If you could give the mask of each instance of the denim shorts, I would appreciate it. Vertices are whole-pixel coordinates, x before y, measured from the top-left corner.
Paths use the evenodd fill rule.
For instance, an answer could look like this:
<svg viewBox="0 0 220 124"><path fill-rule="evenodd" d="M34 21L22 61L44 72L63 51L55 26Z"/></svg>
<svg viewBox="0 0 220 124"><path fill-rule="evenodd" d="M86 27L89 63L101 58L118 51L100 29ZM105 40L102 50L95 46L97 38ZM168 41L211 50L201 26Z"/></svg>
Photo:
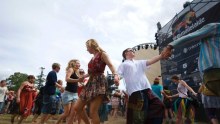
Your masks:
<svg viewBox="0 0 220 124"><path fill-rule="evenodd" d="M70 104L68 103L76 102L76 101L78 98L78 93L73 93L68 91L64 91L64 93L62 95L62 99L63 105Z"/></svg>
<svg viewBox="0 0 220 124"><path fill-rule="evenodd" d="M45 94L43 97L43 106L41 112L44 114L52 114L52 115L56 114L56 96L54 95L49 95Z"/></svg>

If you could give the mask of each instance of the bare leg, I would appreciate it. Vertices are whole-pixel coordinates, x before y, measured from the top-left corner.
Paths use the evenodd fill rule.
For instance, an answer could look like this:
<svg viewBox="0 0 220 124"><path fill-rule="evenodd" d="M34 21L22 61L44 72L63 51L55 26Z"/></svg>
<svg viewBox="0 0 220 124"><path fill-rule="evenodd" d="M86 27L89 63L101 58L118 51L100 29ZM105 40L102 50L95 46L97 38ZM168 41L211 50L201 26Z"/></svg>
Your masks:
<svg viewBox="0 0 220 124"><path fill-rule="evenodd" d="M86 105L86 101L84 101L79 98L74 105L74 110L75 110L77 115L80 115L82 120L83 120L85 124L90 124L89 118L88 117L86 113L86 111L82 111L85 105Z"/></svg>
<svg viewBox="0 0 220 124"><path fill-rule="evenodd" d="M40 116L37 114L35 114L32 120L32 123L36 122L36 119Z"/></svg>
<svg viewBox="0 0 220 124"><path fill-rule="evenodd" d="M53 115L49 114L45 120L45 124Z"/></svg>
<svg viewBox="0 0 220 124"><path fill-rule="evenodd" d="M97 97L93 99L90 103L90 115L92 123L93 124L100 124L100 121L98 113L99 108L102 102L102 96L97 96Z"/></svg>
<svg viewBox="0 0 220 124"><path fill-rule="evenodd" d="M69 114L70 112L69 117L67 124L72 124L74 120L76 117L76 111L74 110L74 106L75 102L74 101L71 105L70 110Z"/></svg>
<svg viewBox="0 0 220 124"><path fill-rule="evenodd" d="M63 119L67 118L70 112L71 106L71 104L68 104L64 106L64 113L61 115L56 123L57 124L59 124Z"/></svg>
<svg viewBox="0 0 220 124"><path fill-rule="evenodd" d="M118 109L116 108L114 108L113 111L113 118L116 118L117 116Z"/></svg>
<svg viewBox="0 0 220 124"><path fill-rule="evenodd" d="M14 124L14 120L17 115L18 114L13 114L11 117L11 124Z"/></svg>
<svg viewBox="0 0 220 124"><path fill-rule="evenodd" d="M49 115L50 114L42 114L40 124L44 124Z"/></svg>
<svg viewBox="0 0 220 124"><path fill-rule="evenodd" d="M168 110L169 109L165 108L165 116L164 121L166 124L169 120Z"/></svg>
<svg viewBox="0 0 220 124"><path fill-rule="evenodd" d="M18 122L18 124L21 124L22 122L25 118L26 117L21 116Z"/></svg>
<svg viewBox="0 0 220 124"><path fill-rule="evenodd" d="M219 124L217 119L213 118L211 120L212 124Z"/></svg>
<svg viewBox="0 0 220 124"><path fill-rule="evenodd" d="M168 110L171 117L172 118L174 118L173 112L171 108L168 109Z"/></svg>

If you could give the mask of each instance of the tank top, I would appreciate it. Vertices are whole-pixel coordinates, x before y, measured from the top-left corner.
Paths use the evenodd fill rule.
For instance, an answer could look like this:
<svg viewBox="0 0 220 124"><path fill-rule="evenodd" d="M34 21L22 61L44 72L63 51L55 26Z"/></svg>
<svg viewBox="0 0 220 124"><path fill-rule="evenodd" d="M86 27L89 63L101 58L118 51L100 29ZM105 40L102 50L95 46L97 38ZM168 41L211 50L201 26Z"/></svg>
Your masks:
<svg viewBox="0 0 220 124"><path fill-rule="evenodd" d="M94 75L99 74L103 74L106 66L106 63L102 60L101 55L102 57L102 52L98 53L98 55L93 59L91 59L88 65L88 73L91 74L96 74Z"/></svg>
<svg viewBox="0 0 220 124"><path fill-rule="evenodd" d="M180 83L179 82L177 89L179 96L179 97L184 98L188 97L187 96L187 90L188 92L187 88Z"/></svg>
<svg viewBox="0 0 220 124"><path fill-rule="evenodd" d="M65 90L73 93L77 93L78 83L77 82L71 83L72 82L67 82L67 84ZM78 79L79 78L76 74L75 72L69 77L72 79Z"/></svg>

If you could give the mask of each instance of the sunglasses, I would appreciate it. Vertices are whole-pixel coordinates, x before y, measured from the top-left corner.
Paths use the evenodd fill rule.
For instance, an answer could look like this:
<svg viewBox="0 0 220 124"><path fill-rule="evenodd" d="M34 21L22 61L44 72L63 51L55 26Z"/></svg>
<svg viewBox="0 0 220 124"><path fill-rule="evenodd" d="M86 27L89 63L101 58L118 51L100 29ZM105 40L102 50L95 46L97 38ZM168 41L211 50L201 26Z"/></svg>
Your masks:
<svg viewBox="0 0 220 124"><path fill-rule="evenodd" d="M127 52L134 52L134 50L132 49L128 49Z"/></svg>
<svg viewBox="0 0 220 124"><path fill-rule="evenodd" d="M81 74L82 74L86 73L83 71L78 72Z"/></svg>

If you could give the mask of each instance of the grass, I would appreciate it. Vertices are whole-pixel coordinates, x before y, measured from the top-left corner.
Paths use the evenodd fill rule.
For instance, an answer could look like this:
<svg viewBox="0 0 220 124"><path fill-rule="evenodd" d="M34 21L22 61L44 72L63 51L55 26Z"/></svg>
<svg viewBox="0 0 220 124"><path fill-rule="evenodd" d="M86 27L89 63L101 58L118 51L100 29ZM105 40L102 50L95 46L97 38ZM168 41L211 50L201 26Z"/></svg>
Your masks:
<svg viewBox="0 0 220 124"><path fill-rule="evenodd" d="M126 121L125 118L119 117L115 119L110 117L109 119L110 120L104 123L107 124L125 124ZM9 114L1 114L0 117L0 124L11 124L10 119L11 121L11 115ZM31 123L31 121L33 117L32 115L30 116L21 123L24 124L37 124L35 123ZM53 117L56 119L49 119L47 123L48 124L56 124L54 123L58 120L55 120L59 117L55 116L57 117ZM14 124L17 124L18 120L19 119L15 119L15 120ZM75 121L73 124L77 124ZM38 122L40 118L39 116L38 120ZM83 122L80 124L84 124Z"/></svg>

